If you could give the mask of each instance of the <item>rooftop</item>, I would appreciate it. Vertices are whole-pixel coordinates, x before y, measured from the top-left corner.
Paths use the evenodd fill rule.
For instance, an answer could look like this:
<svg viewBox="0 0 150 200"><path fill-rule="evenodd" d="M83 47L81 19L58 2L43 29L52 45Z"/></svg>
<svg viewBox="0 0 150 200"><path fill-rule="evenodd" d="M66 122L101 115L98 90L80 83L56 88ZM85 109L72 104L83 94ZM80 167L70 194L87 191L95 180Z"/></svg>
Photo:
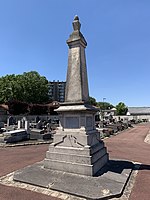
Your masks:
<svg viewBox="0 0 150 200"><path fill-rule="evenodd" d="M150 114L150 107L128 107L128 112L131 114Z"/></svg>

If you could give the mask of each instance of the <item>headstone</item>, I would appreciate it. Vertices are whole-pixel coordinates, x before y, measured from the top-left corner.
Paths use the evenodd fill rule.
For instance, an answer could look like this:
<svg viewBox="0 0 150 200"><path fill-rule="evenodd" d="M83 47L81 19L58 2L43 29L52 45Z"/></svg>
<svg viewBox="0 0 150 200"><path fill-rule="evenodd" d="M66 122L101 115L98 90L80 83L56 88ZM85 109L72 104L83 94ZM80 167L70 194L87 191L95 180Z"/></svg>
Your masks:
<svg viewBox="0 0 150 200"><path fill-rule="evenodd" d="M30 129L29 123L30 122L26 120L25 123L25 129L28 134L29 131L29 127Z"/></svg>
<svg viewBox="0 0 150 200"><path fill-rule="evenodd" d="M39 116L36 116L35 118L35 122L38 123L40 120Z"/></svg>
<svg viewBox="0 0 150 200"><path fill-rule="evenodd" d="M0 122L0 128L4 128L4 122Z"/></svg>
<svg viewBox="0 0 150 200"><path fill-rule="evenodd" d="M22 121L20 120L18 120L18 129L21 129L22 127Z"/></svg>
<svg viewBox="0 0 150 200"><path fill-rule="evenodd" d="M93 176L107 163L108 159L108 155L105 147L103 142L101 141L99 132L95 129L95 116L97 109L88 104L89 97L88 86L87 71L86 67L85 50L87 43L80 30L81 25L77 16L73 20L73 28L74 30L67 41L69 48L68 66L66 86L65 95L65 102L61 104L59 108L56 110L59 114L60 124L58 130L54 136L54 140L52 144L50 144L49 149L46 154L46 157L44 161L44 167L49 169L62 171L71 173L84 175Z"/></svg>
<svg viewBox="0 0 150 200"><path fill-rule="evenodd" d="M47 132L51 132L51 123L48 123L46 124Z"/></svg>
<svg viewBox="0 0 150 200"><path fill-rule="evenodd" d="M41 129L42 125L42 120L38 121L38 123L36 124L36 128L39 129Z"/></svg>
<svg viewBox="0 0 150 200"><path fill-rule="evenodd" d="M10 115L7 119L7 126L13 125L14 123L14 118L11 116Z"/></svg>
<svg viewBox="0 0 150 200"><path fill-rule="evenodd" d="M23 117L21 120L21 124L22 128L25 128L25 121L27 120L26 117Z"/></svg>

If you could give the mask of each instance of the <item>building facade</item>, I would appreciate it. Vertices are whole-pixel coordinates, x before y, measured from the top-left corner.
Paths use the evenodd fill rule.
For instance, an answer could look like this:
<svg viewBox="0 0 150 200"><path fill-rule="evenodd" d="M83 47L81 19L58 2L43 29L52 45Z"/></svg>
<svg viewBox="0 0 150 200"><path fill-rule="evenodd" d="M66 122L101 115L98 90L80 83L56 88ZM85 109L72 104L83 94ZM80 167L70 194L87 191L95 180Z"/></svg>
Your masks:
<svg viewBox="0 0 150 200"><path fill-rule="evenodd" d="M65 100L65 90L66 82L62 81L57 80L59 81L57 81L53 80L55 81L51 81L48 83L49 91L49 99L54 100L52 101L64 102Z"/></svg>
<svg viewBox="0 0 150 200"><path fill-rule="evenodd" d="M149 121L150 121L150 107L128 107L128 111L127 114L122 116L121 114L120 116L118 115L112 117L117 120L123 119L132 120L138 121L136 120Z"/></svg>

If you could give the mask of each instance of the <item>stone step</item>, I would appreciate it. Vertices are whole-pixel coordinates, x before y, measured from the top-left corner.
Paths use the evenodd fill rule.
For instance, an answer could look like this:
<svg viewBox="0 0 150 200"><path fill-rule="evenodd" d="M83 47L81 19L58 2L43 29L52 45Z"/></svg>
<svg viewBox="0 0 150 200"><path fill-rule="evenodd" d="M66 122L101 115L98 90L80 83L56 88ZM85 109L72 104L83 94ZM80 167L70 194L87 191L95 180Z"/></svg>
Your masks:
<svg viewBox="0 0 150 200"><path fill-rule="evenodd" d="M73 163L90 164L96 163L95 162L106 154L106 148L104 148L106 147L102 148L98 151L96 152L92 155L88 154L90 155L81 155L79 151L78 154L63 153L53 152L47 151L46 154L46 158L49 159L54 160L58 160L59 162L59 160Z"/></svg>
<svg viewBox="0 0 150 200"><path fill-rule="evenodd" d="M56 146L55 147L54 143L50 144L49 147L49 151L51 152L62 153L73 154L77 155L81 155L90 156L88 155L93 154L103 148L104 148L104 142L102 141L103 142L99 142L93 146L92 147L88 146L89 145L79 148L72 147L58 146L60 145Z"/></svg>
<svg viewBox="0 0 150 200"><path fill-rule="evenodd" d="M83 175L92 176L98 172L107 162L108 160L108 155L107 152L104 156L99 159L92 165L77 163L75 163L67 162L59 160L60 161L56 160L47 159L47 157L44 161L44 167L52 170L56 170L70 173L79 174Z"/></svg>

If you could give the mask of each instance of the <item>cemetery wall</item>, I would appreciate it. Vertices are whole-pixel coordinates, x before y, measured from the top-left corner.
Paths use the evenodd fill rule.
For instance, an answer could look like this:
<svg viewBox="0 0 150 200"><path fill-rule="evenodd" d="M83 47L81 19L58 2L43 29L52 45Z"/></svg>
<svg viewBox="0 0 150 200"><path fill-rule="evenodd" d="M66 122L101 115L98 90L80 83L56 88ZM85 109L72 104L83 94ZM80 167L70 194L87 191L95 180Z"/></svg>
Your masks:
<svg viewBox="0 0 150 200"><path fill-rule="evenodd" d="M132 119L136 120L140 119L138 120L147 119L149 122L150 120L150 115L122 115L124 116L121 115L119 116L113 116L113 118L117 120L117 121L122 119L125 120L125 119L132 120Z"/></svg>

